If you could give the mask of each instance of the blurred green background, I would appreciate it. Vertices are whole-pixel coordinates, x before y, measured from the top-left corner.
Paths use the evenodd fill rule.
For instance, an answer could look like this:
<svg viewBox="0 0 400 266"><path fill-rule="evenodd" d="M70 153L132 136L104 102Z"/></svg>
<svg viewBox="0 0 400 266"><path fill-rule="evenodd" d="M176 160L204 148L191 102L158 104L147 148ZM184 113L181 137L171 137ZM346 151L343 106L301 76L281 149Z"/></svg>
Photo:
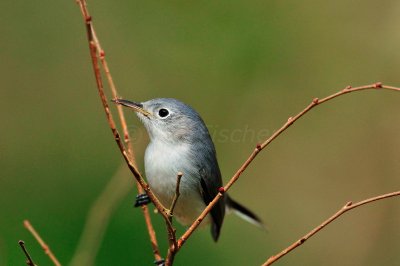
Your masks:
<svg viewBox="0 0 400 266"><path fill-rule="evenodd" d="M324 97L348 85L364 85L379 81L400 87L400 33L400 2L395 0L329 1L89 1L89 8L120 94L125 98L141 101L157 97L175 97L199 110L213 134L224 179L228 180L262 138L270 134L316 97ZM23 238L38 265L52 265L22 223L25 218L30 220L64 265L69 264L77 247L90 208L122 163L121 158L106 122L95 87L83 23L78 6L72 1L2 1L0 5L0 68L1 74L0 125L0 265L23 265L25 259L16 242ZM214 244L208 230L198 230L176 258L176 265L258 265L303 235L350 200L358 200L400 189L400 94L388 91L367 91L347 95L317 108L282 135L255 160L231 191L231 195L258 213L269 227L267 234L231 215L226 218L220 241ZM345 215L303 246L280 261L277 265L397 265L400 261L400 199L394 198L366 206ZM122 193L105 233L95 265L152 265L153 259L141 212L132 207L135 195L131 176L126 171L123 179L132 189ZM142 126L133 114L128 114L140 169L147 138ZM159 241L164 252L167 244L163 221L152 213Z"/></svg>

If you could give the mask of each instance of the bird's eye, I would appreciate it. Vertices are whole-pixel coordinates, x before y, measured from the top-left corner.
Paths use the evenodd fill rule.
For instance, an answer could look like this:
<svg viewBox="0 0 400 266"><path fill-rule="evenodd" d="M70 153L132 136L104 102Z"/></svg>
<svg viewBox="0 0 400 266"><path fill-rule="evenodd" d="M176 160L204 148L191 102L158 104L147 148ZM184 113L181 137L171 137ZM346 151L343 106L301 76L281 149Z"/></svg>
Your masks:
<svg viewBox="0 0 400 266"><path fill-rule="evenodd" d="M160 109L158 113L160 117L164 118L168 116L169 115L169 111L167 109L161 108L163 109Z"/></svg>

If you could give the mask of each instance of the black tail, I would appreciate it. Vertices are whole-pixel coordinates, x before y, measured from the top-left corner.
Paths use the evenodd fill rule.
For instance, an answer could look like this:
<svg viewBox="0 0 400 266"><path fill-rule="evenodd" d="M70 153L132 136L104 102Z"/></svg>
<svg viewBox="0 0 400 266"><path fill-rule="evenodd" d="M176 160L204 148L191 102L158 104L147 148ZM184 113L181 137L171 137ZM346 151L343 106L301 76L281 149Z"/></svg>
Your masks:
<svg viewBox="0 0 400 266"><path fill-rule="evenodd" d="M266 228L265 227L261 219L251 211L239 203L235 201L227 195L226 196L226 204L228 208L232 210L239 216L243 219L249 222L262 228Z"/></svg>

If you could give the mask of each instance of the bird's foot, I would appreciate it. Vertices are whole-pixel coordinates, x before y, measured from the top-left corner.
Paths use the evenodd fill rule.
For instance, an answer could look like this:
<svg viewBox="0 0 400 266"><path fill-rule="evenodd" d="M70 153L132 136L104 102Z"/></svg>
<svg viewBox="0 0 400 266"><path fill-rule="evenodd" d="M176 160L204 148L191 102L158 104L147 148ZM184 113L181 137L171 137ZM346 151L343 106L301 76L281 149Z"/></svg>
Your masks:
<svg viewBox="0 0 400 266"><path fill-rule="evenodd" d="M136 196L136 200L134 206L135 207L139 207L145 205L146 205L151 202L151 201L148 195L146 194L139 194Z"/></svg>
<svg viewBox="0 0 400 266"><path fill-rule="evenodd" d="M154 261L154 264L158 266L164 266L165 265L165 261L162 257L161 259L157 260Z"/></svg>

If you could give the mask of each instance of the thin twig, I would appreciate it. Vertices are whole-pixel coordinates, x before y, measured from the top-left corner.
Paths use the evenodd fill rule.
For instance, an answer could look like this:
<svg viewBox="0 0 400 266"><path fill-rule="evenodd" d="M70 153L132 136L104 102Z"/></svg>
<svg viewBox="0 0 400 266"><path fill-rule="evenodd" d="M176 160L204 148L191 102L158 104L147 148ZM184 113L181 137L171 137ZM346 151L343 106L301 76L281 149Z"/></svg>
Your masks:
<svg viewBox="0 0 400 266"><path fill-rule="evenodd" d="M108 102L104 93L103 85L99 67L98 62L96 55L96 47L93 41L90 41L90 44L92 60L94 70L98 89L99 94L102 101L108 122L118 146L129 168L137 180L154 204L155 206L164 218L164 219L168 220L167 210L158 199L154 194L134 164L130 160L127 152L121 140L120 135L117 129L113 118L108 105ZM172 224L170 227L172 228Z"/></svg>
<svg viewBox="0 0 400 266"><path fill-rule="evenodd" d="M272 264L293 250L301 245L307 240L321 230L326 226L335 220L348 211L369 203L380 200L392 197L399 196L400 194L400 190L395 192L389 193L371 198L358 202L353 204L351 201L345 204L342 208L329 218L298 240L283 250L279 253L275 255L270 257L262 266L267 266Z"/></svg>
<svg viewBox="0 0 400 266"><path fill-rule="evenodd" d="M102 48L98 39L92 23L91 27L93 39L97 47L98 55L104 71L112 94L112 98L114 99L118 98L116 87L114 82L107 62L105 58L105 52ZM122 129L124 136L124 140L131 162L136 165L135 155L134 154L130 136L123 109L125 109L120 105L116 106L118 112L118 116L119 116ZM143 193L143 191L139 191L139 193ZM141 189L139 185L139 190Z"/></svg>
<svg viewBox="0 0 400 266"><path fill-rule="evenodd" d="M126 126L126 122L121 122L124 131L125 143L128 147L128 152L122 143L109 109L104 93L99 69L97 61L97 53L99 56L113 92L114 99L117 96L113 82L106 63L104 59L104 51L102 50L91 23L91 18L88 13L85 0L78 0L79 4L86 23L88 39L89 40L93 66L95 73L97 85L111 130L129 168L134 175L140 187L144 189L158 210L166 221L168 231L171 241L171 236L175 236L175 231L169 218L168 211L159 201L152 192L137 169L134 159L129 156L133 154L124 126ZM178 242L178 247L168 251L174 255L194 231L222 196L225 191L229 190L231 186L235 183L242 173L254 159L260 151L267 146L296 121L305 114L316 106L347 93L369 89L379 89L381 88L391 90L400 91L400 88L389 86L385 86L380 83L354 88L348 87L338 92L320 100L316 98L302 111L295 116L289 118L287 122L269 138L265 141L257 146L244 163L225 186L219 189L219 193L215 197L185 233L181 237ZM123 113L120 118L124 121Z"/></svg>
<svg viewBox="0 0 400 266"><path fill-rule="evenodd" d="M27 259L26 264L29 266L36 266L36 265L33 261L25 246L25 244L23 240L19 240L18 242L25 255Z"/></svg>
<svg viewBox="0 0 400 266"><path fill-rule="evenodd" d="M159 201L146 183L138 170L134 159L128 131L122 109L121 110L119 114L124 133L125 144L128 146L128 150L126 150L121 140L108 106L108 104L104 93L103 84L98 64L97 54L99 55L104 69L106 73L114 98L117 98L117 94L107 63L106 63L104 50L101 47L93 27L91 17L87 9L85 0L78 0L77 2L79 5L85 22L89 44L90 52L92 59L92 63L96 79L96 82L99 94L102 101L108 122L118 146L129 168L135 177L138 184L139 193L145 191L165 220L167 224L167 228L170 233L174 232L172 225L168 218L167 210ZM151 223L151 220L147 206L142 206L142 208L153 249L156 261L161 259L154 229Z"/></svg>
<svg viewBox="0 0 400 266"><path fill-rule="evenodd" d="M169 247L167 252L167 256L165 262L165 266L170 266L172 265L176 254L178 250L178 244L176 238L176 230L177 229L173 228L173 231L168 230L168 235ZM172 215L170 219L170 222L172 222ZM168 224L167 225L168 227Z"/></svg>
<svg viewBox="0 0 400 266"><path fill-rule="evenodd" d="M178 249L180 249L185 242L196 229L218 201L222 196L224 192L229 190L232 185L236 182L242 173L243 173L258 154L258 153L266 147L282 133L291 126L295 122L305 114L315 107L321 104L345 94L353 92L371 89L378 90L384 89L396 91L400 92L400 88L395 87L391 86L386 86L379 82L372 84L353 88L349 86L343 89L338 92L321 99L316 98L312 100L312 102L294 117L290 117L285 124L262 143L257 145L253 152L252 152L248 158L232 177L229 181L220 191L215 197L208 205L203 211L200 215L180 238L178 241Z"/></svg>
<svg viewBox="0 0 400 266"><path fill-rule="evenodd" d="M171 246L171 243L168 249L167 256L165 262L165 266L169 266L173 265L173 264L175 257L176 253L180 250L177 249L177 245L173 244ZM171 242L172 242L171 238L170 241Z"/></svg>
<svg viewBox="0 0 400 266"><path fill-rule="evenodd" d="M183 173L182 172L178 172L177 177L176 188L174 197L169 210L169 213L172 219L174 209L176 205L178 199L180 195L180 185L181 179L183 175Z"/></svg>
<svg viewBox="0 0 400 266"><path fill-rule="evenodd" d="M50 260L52 261L55 266L61 266L60 262L58 260L53 253L50 248L43 240L38 233L33 227L28 220L25 220L24 223L25 228L30 232L42 248L44 250L45 254L49 256Z"/></svg>
<svg viewBox="0 0 400 266"><path fill-rule="evenodd" d="M78 3L80 6L83 16L86 18L85 21L89 20L90 24L91 35L96 46L97 53L99 57L109 85L112 95L114 99L118 98L118 93L105 57L105 52L101 45L99 41L89 14L87 8L85 1L79 1ZM135 157L130 136L127 124L124 113L124 109L121 105L117 105L118 114L124 137L124 141L127 148L128 157L133 165L137 168ZM156 261L161 259L161 257L159 249L155 231L151 221L150 214L147 205L142 205L141 207L145 220L146 225L149 235L153 250L154 255ZM143 194L144 190L138 181L136 181L136 186L139 194Z"/></svg>
<svg viewBox="0 0 400 266"><path fill-rule="evenodd" d="M103 104L107 119L115 140L130 170L133 174L138 182L147 194L159 212L167 222L167 228L171 233L173 230L172 224L169 221L169 217L166 209L154 194L140 173L135 165L131 162L127 152L121 140L120 135L116 127L114 120L110 111L106 97L104 93L103 85L99 67L98 62L96 55L96 47L93 41L90 41L90 47L93 67L95 74L98 91Z"/></svg>
<svg viewBox="0 0 400 266"><path fill-rule="evenodd" d="M169 246L167 255L166 260L166 266L172 265L174 260L175 255L178 250L178 244L176 240L176 231L174 231L174 234L168 233L169 239ZM178 172L175 192L169 211L170 222L172 223L172 219L174 210L177 202L180 195L180 184L183 174L182 172Z"/></svg>

